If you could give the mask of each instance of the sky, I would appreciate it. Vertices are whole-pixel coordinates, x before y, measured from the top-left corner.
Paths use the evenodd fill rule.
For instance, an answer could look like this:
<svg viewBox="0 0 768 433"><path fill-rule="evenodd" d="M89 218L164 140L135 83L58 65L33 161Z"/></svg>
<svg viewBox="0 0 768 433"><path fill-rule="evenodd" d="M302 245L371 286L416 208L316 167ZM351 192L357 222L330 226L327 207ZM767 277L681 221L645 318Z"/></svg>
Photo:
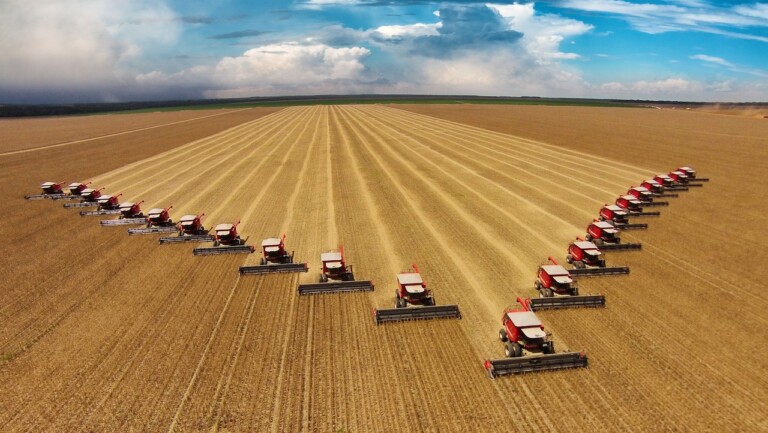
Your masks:
<svg viewBox="0 0 768 433"><path fill-rule="evenodd" d="M768 102L768 2L695 0L573 0L480 2L476 1L380 0L0 0L0 103L66 103L334 94L427 94L611 98L691 101Z"/></svg>

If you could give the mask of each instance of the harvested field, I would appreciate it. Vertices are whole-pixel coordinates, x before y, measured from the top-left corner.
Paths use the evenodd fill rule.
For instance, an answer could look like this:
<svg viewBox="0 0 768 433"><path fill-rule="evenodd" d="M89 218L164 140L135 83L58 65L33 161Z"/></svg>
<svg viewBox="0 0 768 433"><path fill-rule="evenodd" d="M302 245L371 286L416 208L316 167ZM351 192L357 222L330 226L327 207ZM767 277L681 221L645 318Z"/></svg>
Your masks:
<svg viewBox="0 0 768 433"><path fill-rule="evenodd" d="M762 162L768 127L762 120L662 110L460 105L456 106L343 106L245 110L177 123L172 118L116 121L111 138L105 122L72 136L41 133L33 148L83 139L65 146L1 155L0 197L7 223L1 230L10 254L0 272L0 394L7 396L0 412L1 431L695 431L760 431L768 428L768 382L764 280L767 244L760 232L766 193L748 182L768 171ZM559 351L588 350L590 368L488 380L481 362L504 355L497 337L501 312L519 296L532 296L536 267L550 254L562 260L568 242L583 231L601 205L647 177L681 164L691 165L713 181L673 199L647 231L626 233L626 239L643 242L643 251L608 255L609 263L631 266L630 276L583 280L581 291L606 294L606 309L539 312ZM26 202L20 198L43 180L87 178L130 200L145 200L148 208L173 203L172 217L205 211L205 226L241 220L240 233L256 246L266 237L287 233L287 248L309 264L310 273L240 277L236 267L259 262L258 254L195 258L188 243L158 247L156 236L128 237L122 228L99 228L95 218L82 218L50 201ZM373 325L372 308L394 306L394 274L417 261L439 304L459 303L464 319ZM376 281L375 292L298 297L296 284L317 281L320 253L342 244L357 277ZM77 119L59 119L52 131L67 131ZM22 150L21 140L6 149ZM738 210L726 218L721 209Z"/></svg>

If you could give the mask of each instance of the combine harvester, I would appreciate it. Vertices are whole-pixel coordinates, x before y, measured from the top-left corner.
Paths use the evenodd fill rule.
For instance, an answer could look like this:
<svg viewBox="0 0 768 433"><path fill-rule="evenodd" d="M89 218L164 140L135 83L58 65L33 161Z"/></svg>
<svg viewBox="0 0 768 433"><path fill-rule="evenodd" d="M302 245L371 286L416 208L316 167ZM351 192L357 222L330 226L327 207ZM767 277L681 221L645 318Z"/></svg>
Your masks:
<svg viewBox="0 0 768 433"><path fill-rule="evenodd" d="M641 207L651 207L668 206L670 202L663 201L655 202L652 194L649 190L642 186L638 187L633 186L627 191L627 195L631 195L637 200L641 202Z"/></svg>
<svg viewBox="0 0 768 433"><path fill-rule="evenodd" d="M677 170L676 171L669 172L667 176L673 180L674 184L678 186L691 187L702 187L704 184L696 182L691 182L686 172Z"/></svg>
<svg viewBox="0 0 768 433"><path fill-rule="evenodd" d="M574 267L569 270L570 275L577 277L584 276L595 276L618 275L629 274L629 267L607 267L602 252L594 243L587 241L580 237L577 237L576 241L570 243L568 247L568 253L565 261Z"/></svg>
<svg viewBox="0 0 768 433"><path fill-rule="evenodd" d="M158 240L160 244L176 243L193 242L191 241L202 242L207 242L214 241L214 237L208 233L208 232L202 224L201 220L205 213L201 213L197 215L186 215L182 216L178 223L178 235L170 237L162 237Z"/></svg>
<svg viewBox="0 0 768 433"><path fill-rule="evenodd" d="M134 228L128 229L128 235L140 235L166 233L172 233L177 230L172 220L169 215L169 210L173 207L172 205L166 208L154 208L147 212L146 227L142 228Z"/></svg>
<svg viewBox="0 0 768 433"><path fill-rule="evenodd" d="M63 205L66 208L94 207L98 206L98 200L102 195L101 191L105 188L94 189L88 188L81 191L81 202L75 203L67 203Z"/></svg>
<svg viewBox="0 0 768 433"><path fill-rule="evenodd" d="M505 346L506 359L486 360L484 366L491 378L504 375L541 371L588 367L588 358L584 352L577 352L555 353L555 349L551 334L546 332L542 323L534 313L528 300L524 300L518 297L517 301L522 307L517 309L505 309L502 319L502 327L499 332L499 339Z"/></svg>
<svg viewBox="0 0 768 433"><path fill-rule="evenodd" d="M642 181L640 185L650 191L653 197L666 198L675 198L679 196L677 193L669 193L665 192L665 188L661 184L655 180L651 179L647 179Z"/></svg>
<svg viewBox="0 0 768 433"><path fill-rule="evenodd" d="M537 272L537 278L534 284L534 288L539 292L539 297L530 299L529 305L532 310L553 309L580 307L601 307L605 306L605 299L604 295L579 295L579 290L576 284L571 277L571 273L562 266L557 263L552 257L548 257L549 264L545 264L540 266Z"/></svg>
<svg viewBox="0 0 768 433"><path fill-rule="evenodd" d="M104 220L100 221L100 226L102 227L128 225L138 225L146 223L146 219L142 211L140 206L143 201L138 202L125 202L120 204L119 207L120 216L114 220Z"/></svg>
<svg viewBox="0 0 768 433"><path fill-rule="evenodd" d="M41 184L42 193L34 195L26 195L23 197L27 200L57 199L71 198L65 194L62 187L63 181L61 182L45 182ZM71 197L75 199L80 197Z"/></svg>
<svg viewBox="0 0 768 433"><path fill-rule="evenodd" d="M422 319L451 318L461 319L461 315L458 305L435 305L434 297L421 276L417 265L413 263L413 269L397 274L398 287L396 291L395 309L374 309L374 316L376 324L398 321ZM410 305L418 305L413 307Z"/></svg>
<svg viewBox="0 0 768 433"><path fill-rule="evenodd" d="M210 255L233 254L252 254L255 250L254 246L245 245L247 240L242 239L238 233L237 228L240 222L239 220L232 224L225 223L216 225L213 230L214 233L213 238L214 245L211 247L198 247L193 250L193 255Z"/></svg>
<svg viewBox="0 0 768 433"><path fill-rule="evenodd" d="M652 179L661 184L665 191L687 191L689 185L681 185L677 183L669 176L665 174L658 174Z"/></svg>
<svg viewBox="0 0 768 433"><path fill-rule="evenodd" d="M602 221L608 221L624 230L645 229L649 226L644 223L630 223L629 220L630 215L628 211L616 205L609 205L607 204L600 209L598 219ZM656 216L660 215L660 212L645 212L640 215L632 215L635 216Z"/></svg>
<svg viewBox="0 0 768 433"><path fill-rule="evenodd" d="M85 191L92 182L74 182L68 185L68 189L70 193L69 195L72 199L77 198L82 196L83 191Z"/></svg>
<svg viewBox="0 0 768 433"><path fill-rule="evenodd" d="M110 196L102 196L98 198L97 203L98 209L94 211L80 211L80 216L92 216L107 215L120 214L120 207L119 198L122 194L122 193Z"/></svg>
<svg viewBox="0 0 768 433"><path fill-rule="evenodd" d="M299 295L342 292L365 291L370 291L374 290L374 285L372 281L368 280L356 281L354 275L351 265L347 265L345 260L343 246L339 246L339 250L326 252L321 254L322 270L319 277L319 283L311 284L300 284L297 288Z"/></svg>
<svg viewBox="0 0 768 433"><path fill-rule="evenodd" d="M637 243L621 243L621 240L618 234L619 229L608 221L601 221L594 221L587 226L587 231L585 239L592 242L596 245L603 251L612 250L634 250L641 249L641 244Z"/></svg>
<svg viewBox="0 0 768 433"><path fill-rule="evenodd" d="M689 184L691 183L704 182L709 182L709 178L705 178L697 177L696 172L693 168L686 166L682 166L684 167L679 167L676 171L682 172L687 175Z"/></svg>
<svg viewBox="0 0 768 433"><path fill-rule="evenodd" d="M262 255L259 265L254 265L242 266L238 269L241 275L257 274L280 273L308 272L308 267L306 263L294 263L294 252L288 253L285 247L285 240L286 236L284 233L281 237L273 237L267 238L262 241Z"/></svg>
<svg viewBox="0 0 768 433"><path fill-rule="evenodd" d="M625 210L628 218L644 216L656 216L660 215L660 212L656 211L649 212L644 210L643 212L642 203L633 196L631 195L624 195L617 198L615 202L615 205Z"/></svg>

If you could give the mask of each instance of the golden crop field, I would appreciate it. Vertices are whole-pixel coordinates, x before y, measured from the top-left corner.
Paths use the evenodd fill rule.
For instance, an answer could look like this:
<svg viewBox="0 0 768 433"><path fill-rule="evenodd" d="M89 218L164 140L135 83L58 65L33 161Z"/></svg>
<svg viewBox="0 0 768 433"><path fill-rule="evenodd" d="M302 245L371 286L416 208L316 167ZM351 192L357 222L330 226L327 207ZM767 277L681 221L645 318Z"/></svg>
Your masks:
<svg viewBox="0 0 768 433"><path fill-rule="evenodd" d="M768 120L669 110L613 108L459 105L300 107L0 121L0 201L4 262L0 270L0 431L307 432L438 431L594 432L599 431L768 431L768 357L765 218L767 194L759 183L767 172ZM712 181L672 199L645 231L624 232L623 239L643 243L642 251L607 253L609 264L630 266L629 276L583 279L581 293L605 293L607 308L537 312L560 350L587 351L590 367L489 379L482 361L504 356L498 333L503 308L513 305L517 296L533 297L536 269L549 255L563 261L568 243L596 216L600 207L643 179L687 164ZM205 211L205 227L240 220L239 230L258 254L194 257L191 244L158 245L157 236L127 236L124 228L100 228L97 217L83 217L53 201L24 201L41 181L89 181L129 201L145 200L144 209L172 205L172 218ZM395 275L416 262L439 304L459 304L463 319L404 322L375 326L372 309L394 307ZM317 281L321 253L342 244L358 279L374 279L376 291L297 296L296 284ZM310 273L240 277L237 266L258 263L260 239L283 233L297 260L308 262Z"/></svg>

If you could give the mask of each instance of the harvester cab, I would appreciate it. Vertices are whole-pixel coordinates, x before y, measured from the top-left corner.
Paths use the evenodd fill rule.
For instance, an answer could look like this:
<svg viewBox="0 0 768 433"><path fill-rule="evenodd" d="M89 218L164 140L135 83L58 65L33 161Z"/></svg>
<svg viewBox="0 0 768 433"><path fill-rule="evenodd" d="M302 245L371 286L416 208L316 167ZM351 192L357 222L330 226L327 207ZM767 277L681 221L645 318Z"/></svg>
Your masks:
<svg viewBox="0 0 768 433"><path fill-rule="evenodd" d="M638 200L642 202L650 202L653 200L653 196L650 190L642 186L637 187L633 186L627 191L627 195L630 195L634 197Z"/></svg>
<svg viewBox="0 0 768 433"><path fill-rule="evenodd" d="M644 180L640 185L647 189L653 194L662 194L664 193L664 189L660 182L656 182L658 181L651 179L647 179L649 180Z"/></svg>
<svg viewBox="0 0 768 433"><path fill-rule="evenodd" d="M344 257L343 246L340 246L338 251L330 251L321 254L322 270L320 275L319 282L323 283L328 282L329 279L347 281L354 280L354 276L351 265L347 265Z"/></svg>
<svg viewBox="0 0 768 433"><path fill-rule="evenodd" d="M94 189L92 188L88 188L81 191L81 196L85 202L96 202L102 195L101 191L105 188Z"/></svg>
<svg viewBox="0 0 768 433"><path fill-rule="evenodd" d="M618 232L618 228L608 221L604 221L594 220L587 228L585 240L590 241L596 245L601 251L612 250L632 250L641 248L641 244L637 243L628 243L622 244ZM646 225L637 225L640 226L648 226Z"/></svg>
<svg viewBox="0 0 768 433"><path fill-rule="evenodd" d="M458 305L435 305L434 297L424 281L417 265L413 264L412 269L397 274L397 285L394 309L374 309L374 316L377 325L382 323L407 320L443 318L462 318Z"/></svg>
<svg viewBox="0 0 768 433"><path fill-rule="evenodd" d="M103 227L111 226L134 225L146 224L146 219L142 211L140 206L143 201L137 202L124 202L119 204L118 211L120 215L117 219L111 220L102 220L99 224Z"/></svg>
<svg viewBox="0 0 768 433"><path fill-rule="evenodd" d="M681 171L673 171L668 174L668 176L676 183L674 184L684 185L688 184L689 180L688 176L683 172Z"/></svg>
<svg viewBox="0 0 768 433"><path fill-rule="evenodd" d="M591 241L596 245L601 246L604 244L616 244L620 243L620 239L618 235L618 230L614 225L607 221L593 221L587 228L587 233L585 237L586 241Z"/></svg>
<svg viewBox="0 0 768 433"><path fill-rule="evenodd" d="M603 221L612 221L615 223L625 224L628 223L628 211L620 206L615 205L611 205L605 204L600 210L599 215L599 219Z"/></svg>
<svg viewBox="0 0 768 433"><path fill-rule="evenodd" d="M413 263L413 268L397 275L398 288L396 292L396 308L403 308L409 305L424 305L428 306L435 305L434 298L422 278L418 266Z"/></svg>
<svg viewBox="0 0 768 433"><path fill-rule="evenodd" d="M147 213L147 227L167 227L173 225L173 221L169 215L169 210L173 207L172 205L165 208L156 208L150 209Z"/></svg>
<svg viewBox="0 0 768 433"><path fill-rule="evenodd" d="M704 182L708 182L710 178L697 177L696 171L692 168L688 166L679 167L676 171L683 172L688 178L688 182L690 186L693 183ZM695 186L697 185L692 185Z"/></svg>
<svg viewBox="0 0 768 433"><path fill-rule="evenodd" d="M484 366L491 378L503 375L540 371L584 367L588 366L588 358L584 352L577 352L555 353L554 343L551 334L546 332L543 325L536 315L532 312L528 301L517 298L521 308L505 308L502 318L502 327L499 332L499 339L505 346L506 359L486 360Z"/></svg>
<svg viewBox="0 0 768 433"><path fill-rule="evenodd" d="M83 191L87 189L88 185L92 182L72 182L68 187L69 190L71 195L76 196L81 196Z"/></svg>
<svg viewBox="0 0 768 433"><path fill-rule="evenodd" d="M208 255L231 254L250 254L254 252L255 248L246 244L246 240L241 238L237 230L240 221L239 220L232 224L226 223L216 225L213 230L213 247L198 247L193 250L193 255Z"/></svg>
<svg viewBox="0 0 768 433"><path fill-rule="evenodd" d="M227 223L219 224L214 227L214 246L216 247L221 245L228 246L235 246L244 245L245 242L238 233L237 228L240 222L239 220L236 222L231 224Z"/></svg>
<svg viewBox="0 0 768 433"><path fill-rule="evenodd" d="M40 187L42 191L42 194L30 195L24 195L25 199L30 200L50 199L61 198L66 198L62 186L63 182L43 182Z"/></svg>
<svg viewBox="0 0 768 433"><path fill-rule="evenodd" d="M537 278L534 284L534 288L538 291L540 296L545 298L552 297L556 294L561 295L567 295L576 296L579 294L578 287L571 277L568 270L558 264L556 260L551 257L547 257L550 264L545 264L540 266L537 272Z"/></svg>
<svg viewBox="0 0 768 433"><path fill-rule="evenodd" d="M616 205L626 210L631 213L634 212L642 212L642 203L633 196L631 195L624 195L617 198L615 202Z"/></svg>
<svg viewBox="0 0 768 433"><path fill-rule="evenodd" d="M109 196L105 197L106 196L99 197L97 201L98 203L98 208L101 210L115 210L119 209L120 204L119 203L119 197L123 194L121 193Z"/></svg>
<svg viewBox="0 0 768 433"><path fill-rule="evenodd" d="M525 300L517 298L522 308L518 308L514 309L510 308L505 309L502 319L502 327L499 332L499 338L505 345L505 355L509 358L519 357L523 355L523 350L530 352L535 352L547 354L554 353L554 345L551 334L546 332L542 323L531 309Z"/></svg>
<svg viewBox="0 0 768 433"><path fill-rule="evenodd" d="M42 194L53 195L60 195L64 194L62 186L63 182L45 182L41 184Z"/></svg>
<svg viewBox="0 0 768 433"><path fill-rule="evenodd" d="M582 237L577 237L576 241L569 244L566 261L575 267L569 270L571 277L575 278L595 276L620 275L629 273L629 267L607 267L606 262L601 250L593 242L585 241Z"/></svg>
<svg viewBox="0 0 768 433"><path fill-rule="evenodd" d="M159 239L159 244L193 242L205 242L214 241L214 237L210 235L201 222L204 212L196 215L185 215L180 218L177 226L178 234L177 236L163 237Z"/></svg>
<svg viewBox="0 0 768 433"><path fill-rule="evenodd" d="M339 246L339 250L321 253L322 270L319 277L319 283L301 284L297 287L299 295L308 294L360 291L370 291L374 289L373 281L355 281L354 274L352 270L352 266L347 264L345 259L343 246Z"/></svg>
<svg viewBox="0 0 768 433"><path fill-rule="evenodd" d="M578 269L596 267L605 267L606 265L605 259L602 253L597 246L592 242L586 241L579 237L576 241L570 243L568 247L568 253L566 257L567 263L572 264L574 268Z"/></svg>
<svg viewBox="0 0 768 433"><path fill-rule="evenodd" d="M266 265L269 263L275 263L280 264L293 262L293 255L288 253L285 249L285 241L286 235L284 234L280 237L273 237L267 238L262 241L262 252L261 265Z"/></svg>
<svg viewBox="0 0 768 433"><path fill-rule="evenodd" d="M144 218L144 214L141 210L141 205L143 201L138 202L124 202L119 205L120 213L120 219L127 219Z"/></svg>
<svg viewBox="0 0 768 433"><path fill-rule="evenodd" d="M660 184L665 188L674 186L675 185L675 181L669 176L665 174L659 174L654 177L654 180Z"/></svg>
<svg viewBox="0 0 768 433"><path fill-rule="evenodd" d="M185 215L180 218L178 223L179 235L194 235L207 234L207 232L202 224L201 220L205 213L201 213L196 215Z"/></svg>

